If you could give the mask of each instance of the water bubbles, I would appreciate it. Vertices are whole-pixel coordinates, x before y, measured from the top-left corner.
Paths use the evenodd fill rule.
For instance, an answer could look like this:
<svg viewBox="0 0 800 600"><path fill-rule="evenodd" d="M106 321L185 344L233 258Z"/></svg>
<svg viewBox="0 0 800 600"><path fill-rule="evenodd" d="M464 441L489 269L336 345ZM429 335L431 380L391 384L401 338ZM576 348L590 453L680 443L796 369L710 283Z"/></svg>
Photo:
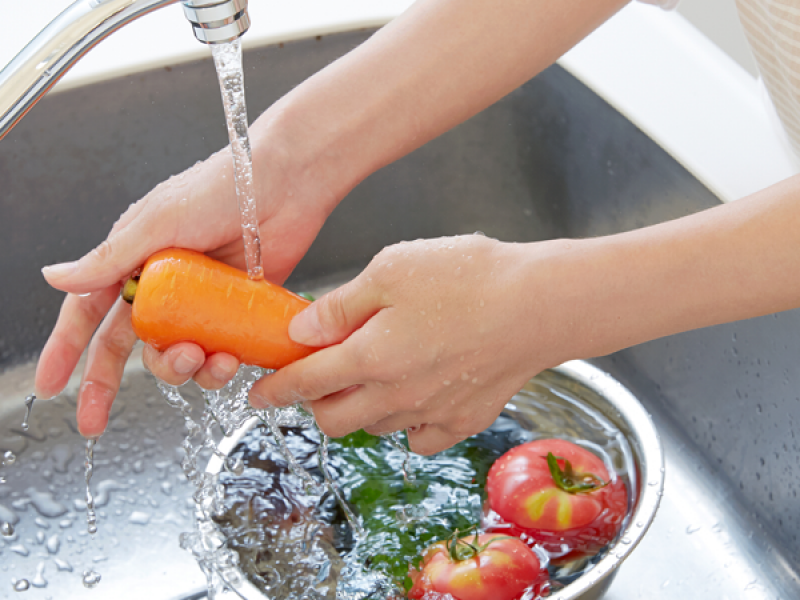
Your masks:
<svg viewBox="0 0 800 600"><path fill-rule="evenodd" d="M0 533L3 537L8 538L12 538L15 534L15 530L13 525L9 522L2 522L0 525Z"/></svg>
<svg viewBox="0 0 800 600"><path fill-rule="evenodd" d="M231 458L226 459L224 463L225 468L228 472L233 474L237 476L241 476L244 471L244 464L240 458Z"/></svg>
<svg viewBox="0 0 800 600"><path fill-rule="evenodd" d="M429 515L428 509L422 505L414 505L408 504L397 510L395 517L399 524L406 525L416 522L424 521Z"/></svg>
<svg viewBox="0 0 800 600"><path fill-rule="evenodd" d="M9 450L4 453L2 463L3 466L12 466L16 461L17 457L13 452Z"/></svg>
<svg viewBox="0 0 800 600"><path fill-rule="evenodd" d="M30 589L30 582L26 579L20 579L18 580L12 580L12 586L14 591L21 592L26 591Z"/></svg>
<svg viewBox="0 0 800 600"><path fill-rule="evenodd" d="M101 575L92 569L84 571L82 581L83 585L88 589L91 589L97 586L101 580Z"/></svg>

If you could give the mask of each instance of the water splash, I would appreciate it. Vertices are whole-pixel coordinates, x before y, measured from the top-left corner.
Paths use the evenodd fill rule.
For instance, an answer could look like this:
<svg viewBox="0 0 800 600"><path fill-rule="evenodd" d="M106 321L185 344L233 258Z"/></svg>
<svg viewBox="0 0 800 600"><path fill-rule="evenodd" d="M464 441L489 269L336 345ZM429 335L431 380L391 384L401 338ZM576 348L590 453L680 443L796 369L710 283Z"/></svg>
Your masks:
<svg viewBox="0 0 800 600"><path fill-rule="evenodd" d="M88 439L86 443L84 468L85 490L85 496L87 516L87 530L90 535L96 534L97 530L97 519L94 500L91 490L91 480L94 468L94 448L96 444L96 439Z"/></svg>
<svg viewBox="0 0 800 600"><path fill-rule="evenodd" d="M402 453L404 458L402 466L402 473L406 483L412 483L416 480L416 476L411 468L411 455L409 450L401 441L399 432L395 432L391 434L383 437L393 445L396 449Z"/></svg>
<svg viewBox="0 0 800 600"><path fill-rule="evenodd" d="M21 424L21 429L26 432L29 428L29 423L33 405L36 399L35 394L31 394L25 399L25 403L26 411L23 420Z"/></svg>

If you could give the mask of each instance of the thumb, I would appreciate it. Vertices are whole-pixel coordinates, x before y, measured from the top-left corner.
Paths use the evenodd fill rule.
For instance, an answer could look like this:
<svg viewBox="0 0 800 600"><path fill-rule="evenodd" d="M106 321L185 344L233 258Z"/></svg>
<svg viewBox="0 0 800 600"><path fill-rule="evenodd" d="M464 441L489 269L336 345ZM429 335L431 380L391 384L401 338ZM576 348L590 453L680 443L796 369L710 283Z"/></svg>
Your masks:
<svg viewBox="0 0 800 600"><path fill-rule="evenodd" d="M324 295L294 317L289 326L289 336L295 342L314 347L327 346L342 342L384 307L379 295L373 285L362 277L358 277L352 281Z"/></svg>

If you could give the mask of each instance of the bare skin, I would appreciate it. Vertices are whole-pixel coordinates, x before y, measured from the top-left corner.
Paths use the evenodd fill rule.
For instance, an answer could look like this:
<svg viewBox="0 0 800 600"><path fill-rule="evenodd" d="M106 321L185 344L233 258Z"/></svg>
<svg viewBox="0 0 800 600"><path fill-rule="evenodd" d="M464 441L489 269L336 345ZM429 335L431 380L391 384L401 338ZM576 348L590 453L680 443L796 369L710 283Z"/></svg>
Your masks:
<svg viewBox="0 0 800 600"><path fill-rule="evenodd" d="M343 435L360 427L377 434L412 427L409 438L416 453L432 454L486 428L530 376L566 360L603 355L668 334L800 307L800 281L787 275L800 267L793 241L800 219L800 175L738 202L649 228L602 238L510 245L474 235L401 244L384 250L355 280L321 298L292 321L289 334L297 341L326 348L258 382L250 394L254 406L283 406L303 400L329 435Z"/></svg>
<svg viewBox="0 0 800 600"><path fill-rule="evenodd" d="M308 248L331 210L363 178L488 106L543 69L622 6L624 0L576 0L554 3L544 0L518 0L506 3L502 12L489 0L422 0L358 48L315 75L270 108L251 128L262 244L267 279L282 283ZM85 347L90 349L79 397L78 422L83 435L94 438L102 433L125 359L134 343L123 307L114 305L112 289L156 250L174 245L199 250L241 267L242 251L229 157L223 153L158 187L128 210L97 249L77 261L43 269L48 283L70 294L40 359L35 386L39 395L49 398L62 390ZM176 385L193 376L204 387L220 387L232 374L235 361L229 356L204 356L197 346L182 344L160 355L149 349L144 357L149 368L163 380Z"/></svg>
<svg viewBox="0 0 800 600"><path fill-rule="evenodd" d="M441 450L491 424L509 397L534 373L568 359L595 356L676 332L800 306L800 289L793 274L800 266L793 244L800 213L800 180L793 179L736 203L640 231L590 240L559 240L534 244L508 244L475 236L418 242L387 248L352 282L320 299L293 321L290 333L299 342L329 347L258 382L250 397L256 407L306 401L324 432L338 436L362 427L377 433L410 427L411 449L426 454ZM257 120L251 131L266 277L282 283L311 244L331 210L366 176L478 112L535 75L624 4L621 0L521 0L505 3L502 12L489 0L422 0L371 39L288 94ZM126 358L134 342L127 308L115 300L120 280L160 248L178 246L199 250L243 269L244 264L228 154L224 152L158 187L124 214L101 247L76 262L44 269L49 284L70 293L40 359L36 382L38 395L50 397L61 391L85 347L89 353L79 397L78 422L82 434L94 438L103 432ZM193 377L202 387L218 388L233 376L238 362L229 355L204 356L200 348L186 342L160 353L148 347L144 355L147 366L160 378L177 386Z"/></svg>

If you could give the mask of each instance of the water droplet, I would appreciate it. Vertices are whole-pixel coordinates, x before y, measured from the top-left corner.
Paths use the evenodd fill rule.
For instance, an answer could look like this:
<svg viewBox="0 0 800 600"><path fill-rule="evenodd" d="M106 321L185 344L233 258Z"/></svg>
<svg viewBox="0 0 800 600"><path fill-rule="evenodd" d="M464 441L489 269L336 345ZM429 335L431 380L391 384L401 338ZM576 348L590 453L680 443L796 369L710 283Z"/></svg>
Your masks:
<svg viewBox="0 0 800 600"><path fill-rule="evenodd" d="M45 562L40 562L37 566L37 571L35 576L31 581L32 585L37 588L43 588L47 587L48 583L44 576Z"/></svg>
<svg viewBox="0 0 800 600"><path fill-rule="evenodd" d="M72 572L73 568L69 562L61 558L54 558L54 563L56 564L58 571L68 572Z"/></svg>
<svg viewBox="0 0 800 600"><path fill-rule="evenodd" d="M130 514L129 520L130 523L138 525L147 525L150 521L151 517L150 514L140 511L136 511Z"/></svg>
<svg viewBox="0 0 800 600"><path fill-rule="evenodd" d="M40 515L47 518L54 518L62 516L67 512L67 508L59 502L55 500L51 492L41 492L33 488L28 488L26 491L29 503L33 505Z"/></svg>
<svg viewBox="0 0 800 600"><path fill-rule="evenodd" d="M97 586L101 579L101 575L93 570L84 571L82 581L85 588L91 589Z"/></svg>
<svg viewBox="0 0 800 600"><path fill-rule="evenodd" d="M25 403L26 411L22 422L21 427L23 431L27 431L29 428L29 422L34 401L36 400L36 395L32 394L25 399Z"/></svg>
<svg viewBox="0 0 800 600"><path fill-rule="evenodd" d="M30 582L26 579L22 579L18 580L13 580L13 589L18 592L27 591L30 587Z"/></svg>
<svg viewBox="0 0 800 600"><path fill-rule="evenodd" d="M2 464L5 466L9 466L13 465L16 461L16 456L11 450L4 452Z"/></svg>
<svg viewBox="0 0 800 600"><path fill-rule="evenodd" d="M15 530L12 524L8 522L3 522L0 526L0 532L4 537L9 538L13 537L15 533Z"/></svg>

